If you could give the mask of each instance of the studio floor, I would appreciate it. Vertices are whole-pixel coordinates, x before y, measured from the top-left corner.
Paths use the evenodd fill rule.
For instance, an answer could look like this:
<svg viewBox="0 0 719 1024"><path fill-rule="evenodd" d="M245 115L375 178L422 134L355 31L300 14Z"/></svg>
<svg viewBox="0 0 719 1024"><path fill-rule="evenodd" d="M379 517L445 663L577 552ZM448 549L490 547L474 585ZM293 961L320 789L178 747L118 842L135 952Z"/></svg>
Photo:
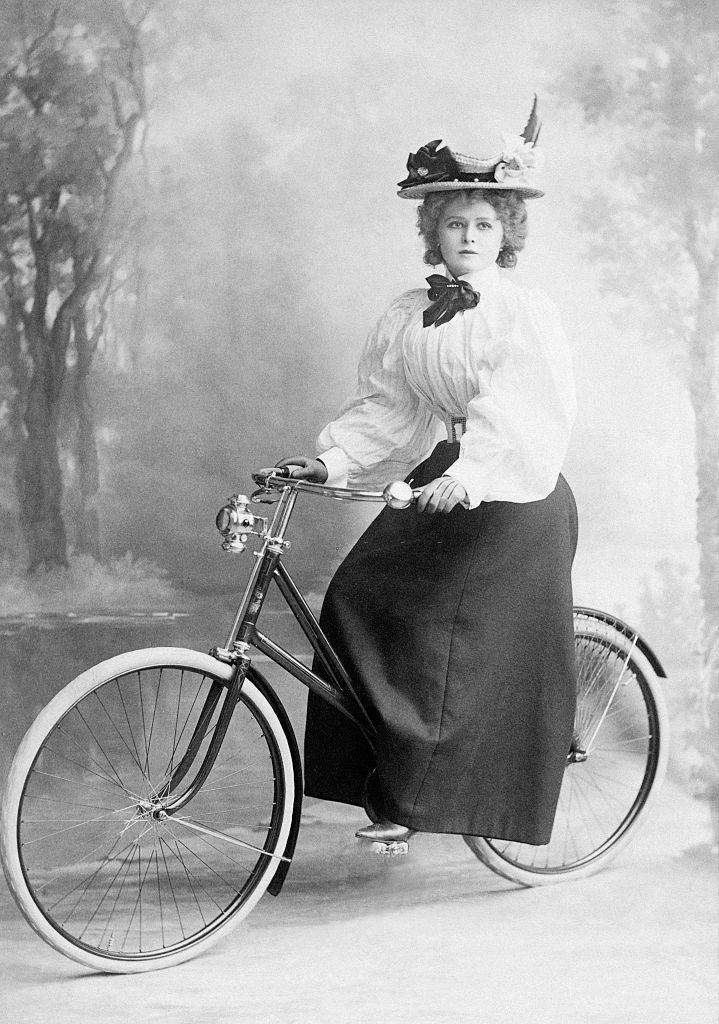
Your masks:
<svg viewBox="0 0 719 1024"><path fill-rule="evenodd" d="M172 1024L383 1024L392 1020L417 1024L574 1024L717 1024L719 1005L717 997L717 868L706 806L666 782L655 811L635 841L608 869L590 878L547 888L519 889L486 870L458 837L417 836L406 859L378 858L352 837L362 815L344 806L307 800L297 854L281 896L265 896L252 915L206 954L179 967L148 974L123 976L94 974L47 948L23 921L4 883L0 894L0 1019L10 1024L121 1024L163 1021Z"/></svg>

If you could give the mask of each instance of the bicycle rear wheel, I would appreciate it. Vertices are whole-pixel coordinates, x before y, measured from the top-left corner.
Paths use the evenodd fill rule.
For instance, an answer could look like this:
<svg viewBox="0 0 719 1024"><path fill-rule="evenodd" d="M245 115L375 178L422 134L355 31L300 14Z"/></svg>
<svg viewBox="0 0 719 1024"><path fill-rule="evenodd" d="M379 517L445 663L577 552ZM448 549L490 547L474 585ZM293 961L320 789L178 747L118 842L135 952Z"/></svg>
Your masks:
<svg viewBox="0 0 719 1024"><path fill-rule="evenodd" d="M247 678L216 761L199 793L174 815L162 812L164 787L181 761L204 713L207 717L194 764L173 795L180 795L192 781L214 734L231 669L209 656L183 649L161 648L127 653L96 666L73 681L44 709L22 742L11 769L2 812L2 854L9 885L28 922L51 946L80 963L105 971L128 973L171 966L199 953L245 916L266 890L278 868L290 833L294 793L292 756L286 734L270 704Z"/></svg>
<svg viewBox="0 0 719 1024"><path fill-rule="evenodd" d="M491 838L464 836L466 842L481 861L498 874L522 885L535 886L589 875L604 867L631 840L657 792L666 767L668 747L668 722L663 697L651 665L626 635L614 627L590 615L575 614L575 641L577 668L577 703L574 738L562 785L550 842L542 847Z"/></svg>

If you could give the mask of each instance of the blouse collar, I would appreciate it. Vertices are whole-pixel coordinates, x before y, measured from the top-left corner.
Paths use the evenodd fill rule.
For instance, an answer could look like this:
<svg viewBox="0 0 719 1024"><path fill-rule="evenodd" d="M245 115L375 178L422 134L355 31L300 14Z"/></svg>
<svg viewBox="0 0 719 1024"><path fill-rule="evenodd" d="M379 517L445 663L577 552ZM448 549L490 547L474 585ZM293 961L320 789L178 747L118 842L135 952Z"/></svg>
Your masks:
<svg viewBox="0 0 719 1024"><path fill-rule="evenodd" d="M500 280L499 269L496 263L492 263L489 267L479 270L460 275L458 279L467 281L473 289L481 294L496 287Z"/></svg>

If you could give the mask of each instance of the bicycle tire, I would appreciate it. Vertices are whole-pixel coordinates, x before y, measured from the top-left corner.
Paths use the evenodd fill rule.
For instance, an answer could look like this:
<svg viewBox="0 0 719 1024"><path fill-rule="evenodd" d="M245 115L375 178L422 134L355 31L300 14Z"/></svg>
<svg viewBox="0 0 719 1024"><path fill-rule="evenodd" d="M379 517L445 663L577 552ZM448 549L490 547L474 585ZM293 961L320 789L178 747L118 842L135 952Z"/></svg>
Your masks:
<svg viewBox="0 0 719 1024"><path fill-rule="evenodd" d="M577 657L577 705L573 751L580 759L566 766L550 843L539 846L483 837L463 836L471 851L492 871L520 885L531 887L586 877L604 868L634 837L656 797L665 771L668 753L668 720L663 694L650 661L629 636L607 622L584 613L575 613L575 645Z"/></svg>
<svg viewBox="0 0 719 1024"><path fill-rule="evenodd" d="M113 657L78 676L47 705L26 733L12 764L3 801L0 844L4 869L13 896L32 929L59 952L88 967L112 973L132 973L172 966L199 954L222 937L254 908L276 874L291 831L295 788L291 744L271 704L250 679L246 679L218 757L203 787L177 815L158 819L158 794L186 750L207 693L218 682L224 692L233 669L210 656L180 648L150 648ZM196 764L200 763L214 730L217 714L209 722Z"/></svg>

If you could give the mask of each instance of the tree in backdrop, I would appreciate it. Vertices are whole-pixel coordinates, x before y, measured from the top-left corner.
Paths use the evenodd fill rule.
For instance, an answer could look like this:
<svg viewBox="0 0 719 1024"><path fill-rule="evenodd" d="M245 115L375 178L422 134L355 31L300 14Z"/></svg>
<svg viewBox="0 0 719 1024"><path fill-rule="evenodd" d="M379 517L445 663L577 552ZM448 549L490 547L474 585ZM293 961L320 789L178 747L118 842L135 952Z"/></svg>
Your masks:
<svg viewBox="0 0 719 1024"><path fill-rule="evenodd" d="M565 72L557 86L561 96L579 104L598 144L593 196L584 202L584 222L591 239L590 252L625 334L640 333L649 344L665 346L678 354L694 414L697 485L696 532L700 554L701 636L701 672L695 703L697 741L702 752L706 789L719 796L719 770L714 743L719 730L719 377L717 361L719 338L719 7L704 0L636 0L623 6L617 17L626 18L626 33L613 41L611 52L598 50Z"/></svg>
<svg viewBox="0 0 719 1024"><path fill-rule="evenodd" d="M105 332L109 297L128 277L129 256L138 238L137 196L126 185L127 172L144 139L146 109L142 31L149 6L109 1L50 4L20 0L2 14L4 31L0 77L0 358L10 399L9 432L13 451L20 526L28 549L30 569L66 565L68 544L64 519L60 432L64 423L77 494L75 548L99 555L99 529L92 500L99 486L98 458L89 376L94 355Z"/></svg>

